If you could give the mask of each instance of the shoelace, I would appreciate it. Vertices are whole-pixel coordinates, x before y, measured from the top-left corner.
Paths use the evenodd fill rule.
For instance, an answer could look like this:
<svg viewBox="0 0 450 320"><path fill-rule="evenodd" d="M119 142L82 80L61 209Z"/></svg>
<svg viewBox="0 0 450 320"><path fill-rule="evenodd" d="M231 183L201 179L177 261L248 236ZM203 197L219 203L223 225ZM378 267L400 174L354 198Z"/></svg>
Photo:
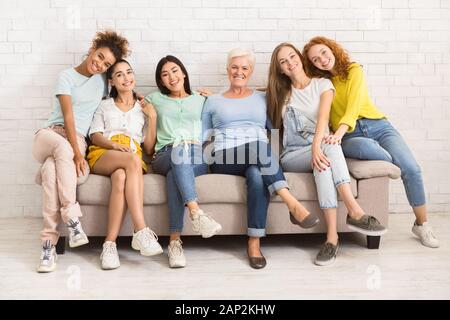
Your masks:
<svg viewBox="0 0 450 320"><path fill-rule="evenodd" d="M143 240L147 243L152 241L153 240L157 241L158 239L157 235L151 229L147 228L143 233Z"/></svg>
<svg viewBox="0 0 450 320"><path fill-rule="evenodd" d="M69 220L67 226L73 233L74 236L79 234L82 232L79 229L80 222L78 221Z"/></svg>
<svg viewBox="0 0 450 320"><path fill-rule="evenodd" d="M52 246L50 240L48 240L44 243L43 250L43 256L42 260L47 260L49 261L51 256Z"/></svg>
<svg viewBox="0 0 450 320"><path fill-rule="evenodd" d="M115 254L117 253L116 246L115 246L112 244L106 244L108 245L104 246L104 253L109 254Z"/></svg>
<svg viewBox="0 0 450 320"><path fill-rule="evenodd" d="M174 245L170 246L171 255L178 256L182 255L183 250L182 248L182 244L181 240L177 240Z"/></svg>
<svg viewBox="0 0 450 320"><path fill-rule="evenodd" d="M425 230L425 236L427 239L431 239L430 238L434 240L437 238L434 235L433 231L431 227L426 227Z"/></svg>

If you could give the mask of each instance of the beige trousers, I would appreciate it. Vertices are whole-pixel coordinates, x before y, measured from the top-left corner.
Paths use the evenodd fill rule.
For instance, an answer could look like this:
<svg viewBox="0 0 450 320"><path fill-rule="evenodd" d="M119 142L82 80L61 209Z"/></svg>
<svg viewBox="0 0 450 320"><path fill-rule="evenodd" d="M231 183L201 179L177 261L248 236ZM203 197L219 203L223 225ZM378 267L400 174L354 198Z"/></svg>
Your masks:
<svg viewBox="0 0 450 320"><path fill-rule="evenodd" d="M32 153L36 160L43 164L40 170L43 190L42 207L42 211L44 222L44 227L41 233L41 241L50 240L55 246L60 235L57 229L61 219L66 223L72 218L78 217L82 216L81 210L76 198L77 175L75 165L73 160L74 154L72 147L66 137L64 128L60 126L53 126L55 127L45 128L40 130L35 134ZM84 155L87 147L84 136L77 134L77 139L80 152Z"/></svg>

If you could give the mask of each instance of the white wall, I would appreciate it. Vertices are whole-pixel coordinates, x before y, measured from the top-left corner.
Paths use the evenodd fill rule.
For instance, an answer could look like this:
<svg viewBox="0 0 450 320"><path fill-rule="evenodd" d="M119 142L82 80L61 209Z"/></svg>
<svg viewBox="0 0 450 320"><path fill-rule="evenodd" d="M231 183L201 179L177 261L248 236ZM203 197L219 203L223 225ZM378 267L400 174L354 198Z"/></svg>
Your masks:
<svg viewBox="0 0 450 320"><path fill-rule="evenodd" d="M412 149L423 169L430 211L450 211L450 58L450 0L281 0L85 0L79 1L57 0L0 0L0 217L15 216L40 216L41 189L33 183L37 166L30 153L34 129L40 127L50 114L51 106L50 101L57 73L63 69L80 62L96 30L111 27L122 31L130 40L133 51L132 57L141 91L145 94L154 88L154 70L159 57L170 53L180 57L188 66L194 87L204 86L219 90L226 85L224 69L226 51L237 46L253 49L257 54L257 66L252 85L264 86L271 52L278 43L289 40L301 47L312 36L323 35L336 39L352 52L352 57L364 65L371 94L376 103L402 133ZM403 212L409 210L403 188L398 180L391 184L391 212Z"/></svg>

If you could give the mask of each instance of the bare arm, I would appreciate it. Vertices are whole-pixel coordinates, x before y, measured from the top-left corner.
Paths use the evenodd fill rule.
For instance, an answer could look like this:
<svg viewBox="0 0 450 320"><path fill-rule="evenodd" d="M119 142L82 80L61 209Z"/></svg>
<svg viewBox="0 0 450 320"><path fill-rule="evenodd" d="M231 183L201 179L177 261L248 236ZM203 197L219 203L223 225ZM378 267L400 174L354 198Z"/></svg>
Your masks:
<svg viewBox="0 0 450 320"><path fill-rule="evenodd" d="M148 121L147 127L147 131L145 135L144 143L144 150L149 156L153 155L156 143L157 137L157 114L154 107L151 103L145 101L145 99L140 99L140 103L142 108L142 110L147 117Z"/></svg>
<svg viewBox="0 0 450 320"><path fill-rule="evenodd" d="M312 167L316 168L320 171L325 170L327 166L330 166L330 162L323 152L321 148L321 143L325 136L326 129L328 126L330 110L331 110L331 105L334 95L333 90L327 90L321 94L320 101L318 117L315 134L312 145Z"/></svg>
<svg viewBox="0 0 450 320"><path fill-rule="evenodd" d="M64 121L64 126L68 141L72 147L74 154L73 160L76 168L77 176L86 175L86 163L82 154L79 148L76 136L76 132L72 106L71 95L58 95L57 97L59 101L63 115Z"/></svg>
<svg viewBox="0 0 450 320"><path fill-rule="evenodd" d="M130 147L123 146L105 138L101 132L96 132L90 135L91 139L91 140L94 145L107 149L126 152L131 152L131 151Z"/></svg>

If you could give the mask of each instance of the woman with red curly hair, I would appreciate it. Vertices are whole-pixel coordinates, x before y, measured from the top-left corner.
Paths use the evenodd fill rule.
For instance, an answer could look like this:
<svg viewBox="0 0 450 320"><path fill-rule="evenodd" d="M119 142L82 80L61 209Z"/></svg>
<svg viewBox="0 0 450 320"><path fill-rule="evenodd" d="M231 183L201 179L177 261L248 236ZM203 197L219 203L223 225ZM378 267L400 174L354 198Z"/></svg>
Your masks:
<svg viewBox="0 0 450 320"><path fill-rule="evenodd" d="M435 248L439 247L439 243L427 221L424 186L421 170L409 148L399 133L391 124L383 113L379 111L370 99L362 68L358 63L351 61L348 54L341 45L330 39L323 37L315 37L306 44L303 50L303 54L307 59L306 68L311 75L330 79L335 87L335 93L330 114L331 134L323 139L327 144L341 144L345 157L367 160L382 160L391 162L401 168L401 175L408 200L416 217L412 230L424 246Z"/></svg>
<svg viewBox="0 0 450 320"><path fill-rule="evenodd" d="M80 207L76 199L76 192L77 178L87 175L88 166L84 157L86 149L86 137L94 114L107 90L104 74L111 65L128 54L128 40L113 31L97 32L87 56L80 65L63 70L59 75L53 98L53 110L50 117L44 127L35 134L33 146L33 157L43 165L38 173L43 189L42 212L44 220L44 228L41 233L42 251L37 272L52 272L56 266L56 246L59 236L57 226L62 218L69 231L69 247L77 247L88 243L88 239L81 226L79 219L82 215Z"/></svg>

